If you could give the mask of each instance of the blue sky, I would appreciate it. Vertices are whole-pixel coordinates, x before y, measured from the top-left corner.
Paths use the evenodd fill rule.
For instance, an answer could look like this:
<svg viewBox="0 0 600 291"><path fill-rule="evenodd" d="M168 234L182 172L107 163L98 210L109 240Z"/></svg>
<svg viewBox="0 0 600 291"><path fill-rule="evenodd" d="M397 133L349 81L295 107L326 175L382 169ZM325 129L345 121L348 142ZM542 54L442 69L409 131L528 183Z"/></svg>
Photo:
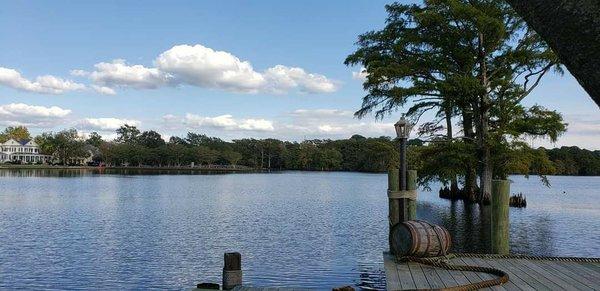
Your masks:
<svg viewBox="0 0 600 291"><path fill-rule="evenodd" d="M244 137L273 137L291 140L310 138L344 138L356 133L368 136L393 135L392 124L399 114L377 122L372 116L359 121L350 114L359 108L363 92L360 81L351 74L360 69L343 66L343 60L353 49L358 34L382 27L386 15L383 6L390 1L365 1L104 1L4 1L0 5L0 126L26 124L34 133L72 127L84 132L98 131L109 139L117 126L125 122L136 124L143 129L156 129L166 137L194 131L229 139ZM559 110L570 124L570 131L560 139L557 145L578 145L589 148L600 148L600 113L597 107L568 73L564 76L552 75L545 78L542 84L525 102ZM545 141L533 141L534 145L552 146Z"/></svg>

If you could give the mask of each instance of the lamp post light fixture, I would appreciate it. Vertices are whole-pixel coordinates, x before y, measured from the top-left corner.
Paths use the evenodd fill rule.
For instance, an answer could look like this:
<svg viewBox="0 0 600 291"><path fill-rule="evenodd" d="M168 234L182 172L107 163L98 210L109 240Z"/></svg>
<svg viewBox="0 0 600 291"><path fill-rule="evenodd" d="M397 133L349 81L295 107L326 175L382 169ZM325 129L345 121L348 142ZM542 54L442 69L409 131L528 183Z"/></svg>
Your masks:
<svg viewBox="0 0 600 291"><path fill-rule="evenodd" d="M394 125L398 139L407 139L410 133L411 129L410 123L405 119L404 114Z"/></svg>
<svg viewBox="0 0 600 291"><path fill-rule="evenodd" d="M397 136L400 142L400 166L399 170L400 180L400 190L407 190L407 185L406 181L407 173L407 161L406 156L407 146L407 142L412 126L405 118L403 114L399 121L394 124Z"/></svg>

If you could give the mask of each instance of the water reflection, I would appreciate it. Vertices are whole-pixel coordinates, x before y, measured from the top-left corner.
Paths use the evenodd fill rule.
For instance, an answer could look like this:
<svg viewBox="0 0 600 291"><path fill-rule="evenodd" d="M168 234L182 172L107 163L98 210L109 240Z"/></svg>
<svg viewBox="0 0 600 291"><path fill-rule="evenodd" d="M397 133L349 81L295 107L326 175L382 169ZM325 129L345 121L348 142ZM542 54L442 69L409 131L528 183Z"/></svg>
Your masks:
<svg viewBox="0 0 600 291"><path fill-rule="evenodd" d="M98 175L183 175L196 175L200 174L205 175L223 174L230 173L240 173L240 171L223 169L216 170L204 169L173 169L127 168L122 169L102 168L24 168L20 169L16 168L0 168L0 177L76 177ZM251 172L249 171L244 171L244 173Z"/></svg>
<svg viewBox="0 0 600 291"><path fill-rule="evenodd" d="M187 171L171 172L167 175L147 171L103 172L72 169L64 170L29 169L25 170L0 170L0 267L4 280L0 280L0 289L75 289L90 285L100 289L138 289L142 286L161 289L186 289L201 281L220 281L223 252L234 250L242 252L246 284L258 286L285 286L327 289L352 284L366 290L385 288L382 252L387 249L387 176L378 174L285 172L274 174L214 175L192 175ZM528 208L510 210L510 246L513 253L561 256L600 256L600 177L552 177L553 188L550 192L537 182L516 178L511 190L527 194ZM446 226L453 237L453 251L486 252L489 246L489 208L457 201L440 200L436 193L420 191L417 209L417 217ZM25 177L52 177L47 179L22 179ZM565 191L574 195L558 194Z"/></svg>

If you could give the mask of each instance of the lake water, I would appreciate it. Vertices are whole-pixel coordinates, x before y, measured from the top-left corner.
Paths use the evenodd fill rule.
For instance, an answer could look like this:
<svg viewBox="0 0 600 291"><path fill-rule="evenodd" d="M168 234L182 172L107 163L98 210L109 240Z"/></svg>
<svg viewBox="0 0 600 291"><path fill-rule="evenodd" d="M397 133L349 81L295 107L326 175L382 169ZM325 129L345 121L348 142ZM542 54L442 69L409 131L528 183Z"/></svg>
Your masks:
<svg viewBox="0 0 600 291"><path fill-rule="evenodd" d="M386 286L381 253L387 249L387 178L385 174L297 172L263 174L173 175L100 174L85 170L0 170L0 289L138 289L142 288L187 289L200 282L220 282L223 252L239 251L242 255L245 284L259 286L290 286L326 289L349 284L368 289L382 289ZM512 192L524 192L529 206L525 209L511 209L511 252L538 255L600 257L600 177L549 177L553 188L546 188L535 178L512 177ZM447 226L453 236L455 251L485 252L487 243L487 222L479 218L481 210L476 206L439 199L434 185L434 192L420 191L417 217Z"/></svg>

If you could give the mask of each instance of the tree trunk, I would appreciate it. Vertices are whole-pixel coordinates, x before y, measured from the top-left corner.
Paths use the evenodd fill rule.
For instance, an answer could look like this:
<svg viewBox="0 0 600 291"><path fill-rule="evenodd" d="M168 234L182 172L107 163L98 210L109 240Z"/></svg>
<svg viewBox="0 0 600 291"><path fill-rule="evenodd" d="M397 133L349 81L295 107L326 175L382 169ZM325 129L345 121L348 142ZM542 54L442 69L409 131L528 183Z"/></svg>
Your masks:
<svg viewBox="0 0 600 291"><path fill-rule="evenodd" d="M452 142L453 137L452 114L452 104L447 104L444 108L447 132L447 140L449 143ZM458 186L457 177L455 176L451 178L450 187L451 192L453 196L457 195L458 190Z"/></svg>
<svg viewBox="0 0 600 291"><path fill-rule="evenodd" d="M600 108L600 58L600 1L596 0L508 0L507 2L525 19L529 26L535 30L549 45L573 75L596 103Z"/></svg>
<svg viewBox="0 0 600 291"><path fill-rule="evenodd" d="M476 181L477 177L476 168L473 164L473 166L467 165L465 175L465 184L463 189L468 197L469 201L474 202L477 183ZM465 138L465 143L473 144L475 136L473 129L473 116L472 112L468 109L463 109L462 115L463 117L463 130Z"/></svg>
<svg viewBox="0 0 600 291"><path fill-rule="evenodd" d="M484 41L482 33L479 33L479 42L478 49L479 53L478 57L480 74L479 75L482 87L485 92L480 95L480 99L477 105L478 120L477 131L477 138L479 151L480 175L480 202L482 203L489 200L491 193L492 169L489 144L489 119L491 100L488 92L489 82L487 72L487 54L483 46Z"/></svg>

